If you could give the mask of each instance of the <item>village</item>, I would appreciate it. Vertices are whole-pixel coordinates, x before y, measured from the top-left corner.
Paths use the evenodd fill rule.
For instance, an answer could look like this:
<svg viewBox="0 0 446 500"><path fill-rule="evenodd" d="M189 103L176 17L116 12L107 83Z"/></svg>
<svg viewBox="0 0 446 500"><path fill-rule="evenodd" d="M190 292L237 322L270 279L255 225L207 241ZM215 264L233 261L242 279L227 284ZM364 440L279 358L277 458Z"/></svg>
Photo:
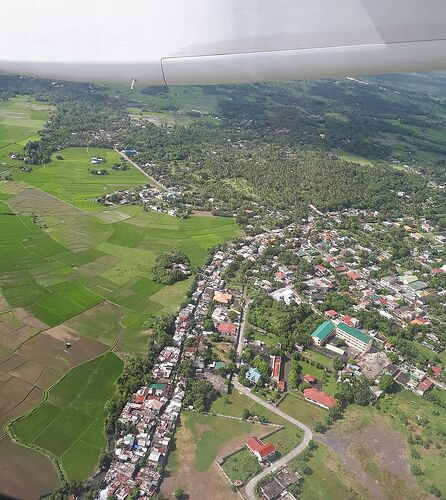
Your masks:
<svg viewBox="0 0 446 500"><path fill-rule="evenodd" d="M197 278L190 303L179 312L175 321L174 346L163 350L152 372L154 383L137 391L122 411L120 422L128 425L129 432L123 433L115 444L115 458L107 474L103 497L113 495L122 500L136 487L141 495L150 497L158 490L187 387L187 379L176 370L184 359L192 360L195 378L209 380L219 390L228 390L223 381L237 371L239 382L255 391L262 387L276 394L295 389L290 382L290 354L281 353L252 336L247 327L251 297L261 293L284 305L307 305L318 320L318 327L306 333L305 341L294 345L295 352L313 350L328 358L342 360L336 374L336 382L366 378L372 398L379 398L384 390L379 380L386 375L406 389L422 396L434 387L445 389L444 364L438 356L444 350L444 337L431 326L444 324L435 315L432 297L444 304L446 292L437 277L445 275L446 265L437 252L445 240L425 221L392 221L368 222L377 219L378 213L350 210L340 214L313 214L301 225L291 224L281 229L266 229L228 244L215 251L210 262ZM378 245L385 240L383 233L397 229L415 243L410 258L415 267L406 270L401 264L390 265L393 256L387 247ZM321 389L321 381L304 371L299 376L303 397L307 402L328 410L336 406L337 398ZM258 436L253 436L245 445L263 464L273 463L276 451L272 445L262 442ZM384 325L394 325L409 334L411 349L393 343L377 322L377 318ZM214 340L231 346L231 365L208 352ZM250 363L245 354L253 350L267 367L266 372ZM358 240L361 233L376 235L367 245ZM433 354L432 358L417 354L416 345ZM356 221L354 232L345 229L345 220ZM283 498L295 498L283 487L279 490ZM241 263L245 266L242 285L239 278ZM280 498L266 494L264 485L261 493L265 499ZM278 480L272 477L276 489Z"/></svg>

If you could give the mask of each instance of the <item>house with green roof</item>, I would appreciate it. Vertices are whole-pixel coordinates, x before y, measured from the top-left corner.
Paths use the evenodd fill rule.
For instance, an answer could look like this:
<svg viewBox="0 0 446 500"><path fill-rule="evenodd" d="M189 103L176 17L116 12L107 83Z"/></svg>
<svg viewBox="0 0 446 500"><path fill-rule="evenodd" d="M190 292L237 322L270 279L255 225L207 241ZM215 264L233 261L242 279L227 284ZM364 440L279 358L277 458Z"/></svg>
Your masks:
<svg viewBox="0 0 446 500"><path fill-rule="evenodd" d="M342 322L340 322L336 328L336 336L344 340L348 345L357 349L363 352L368 352L372 345L372 338L359 330L355 328L353 328Z"/></svg>
<svg viewBox="0 0 446 500"><path fill-rule="evenodd" d="M314 344L318 346L322 346L326 344L326 343L333 334L335 330L335 326L330 321L326 321L320 325L311 335L313 340Z"/></svg>

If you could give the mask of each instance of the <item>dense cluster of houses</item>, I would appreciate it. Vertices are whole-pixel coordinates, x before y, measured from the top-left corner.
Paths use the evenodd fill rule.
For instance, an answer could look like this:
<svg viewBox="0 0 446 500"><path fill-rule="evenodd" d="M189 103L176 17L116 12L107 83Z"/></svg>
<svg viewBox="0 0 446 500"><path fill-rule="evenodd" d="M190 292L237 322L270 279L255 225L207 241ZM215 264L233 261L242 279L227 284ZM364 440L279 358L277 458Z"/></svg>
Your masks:
<svg viewBox="0 0 446 500"><path fill-rule="evenodd" d="M127 205L143 205L145 209L167 214L173 217L183 217L190 214L190 205L179 202L180 194L174 191L162 191L149 185L137 188L122 190L106 194L96 199L100 203L106 206Z"/></svg>
<svg viewBox="0 0 446 500"><path fill-rule="evenodd" d="M358 319L342 310L322 309L321 305L332 294L348 298L352 311L374 311L384 318L405 329L415 326L426 327L422 333L414 335L413 340L438 353L444 349L443 340L428 330L434 315L428 299L435 297L446 303L446 290L431 285L431 278L446 273L446 263L440 258L435 258L436 250L444 244L445 238L426 221L417 222L411 219L411 226L403 221L366 222L378 216L377 212L350 210L342 214L343 218L352 218L359 222L360 230L366 234L399 228L418 243L413 251L412 260L417 263L416 270L408 271L397 265L386 265L393 258L388 249L379 247L380 236L366 244L353 231L350 235L343 227L340 213L310 216L304 224L292 224L282 229L265 229L235 245L228 245L223 253L229 261L233 259L247 260L253 263L250 280L256 288L266 291L275 300L310 305L314 311L325 316L320 325L311 335L315 347L332 357L342 356L346 359L356 359L358 363L352 371L356 376L363 373L373 382L386 373L391 374L398 383L418 394L423 394L435 385L446 388L442 375L442 366L432 365L421 371L401 357L395 371L385 353L395 349L381 331L363 328ZM327 408L336 404L324 395L308 391L308 400ZM273 252L267 252L272 248L282 248L295 257L293 264L286 264ZM251 367L245 375L254 386L262 376L257 368ZM277 371L276 361L271 357L271 380L277 386L279 380L273 380ZM222 321L221 311L217 308L212 317ZM377 356L385 357L387 366L381 366ZM295 265L296 260L304 265ZM346 370L350 370L352 365L347 365ZM375 365L370 371L368 365ZM319 227L322 221L324 230Z"/></svg>
<svg viewBox="0 0 446 500"><path fill-rule="evenodd" d="M119 420L125 430L116 442L114 452L114 459L105 476L105 487L101 494L102 499L113 495L120 500L127 498L135 486L139 491L141 496L152 497L158 489L162 476L162 472L173 437L184 397L185 381L181 379L175 379L175 369L180 360L181 349L177 347L166 347L161 353L152 371L152 375L155 382L149 386L140 388L127 403L121 413Z"/></svg>
<svg viewBox="0 0 446 500"><path fill-rule="evenodd" d="M177 369L182 359L192 359L198 373L203 371L204 363L197 346L185 347L185 339L193 339L198 341L213 332L207 331L204 322L215 308L221 308L220 315L214 323L219 332L221 325L234 325L222 334L234 341L238 328L237 319L241 313L234 308L241 299L224 289L224 282L220 276L231 262L226 253L217 252L198 280L191 302L178 313L175 322L174 340L177 345L164 348L152 370L153 384L139 389L126 404L119 418L124 430L115 444L114 459L105 476L105 487L101 494L101 498L114 495L120 500L125 500L136 486L141 496L152 497L158 489L162 478L162 474L182 406L186 381L178 374Z"/></svg>
<svg viewBox="0 0 446 500"><path fill-rule="evenodd" d="M184 381L176 378L176 368L183 357L192 359L197 374L203 373L209 363L202 358L202 343L217 333L229 342L235 342L238 337L244 309L244 293L238 289L232 289L224 279L225 272L234 261L248 261L252 263L248 285L267 292L273 300L307 304L321 316L321 325L311 335L315 347L333 357L342 356L350 361L338 374L338 380L363 375L369 379L372 392L379 396L378 380L384 374L389 374L400 384L418 394L423 394L435 385L445 388L441 366L435 365L421 370L400 356L398 366L391 363L386 353L394 348L382 332L364 328L351 311L371 310L405 328L429 325L433 319L428 297L445 297L446 292L431 285L431 277L440 275L446 271L446 263L435 258L432 245L443 245L444 241L425 220L417 228L414 220L410 227L399 221L370 222L377 214L364 211L349 210L342 217L355 217L365 235L400 226L414 241L420 241L429 233L426 248L419 244L413 258L419 265L412 271L387 264L393 257L387 248L381 248L373 238L368 245L343 228L341 216L336 213L311 217L304 223L290 225L282 229L267 229L226 245L214 254L212 260L199 275L190 303L178 313L175 323L174 339L176 347L165 348L152 373L156 383L149 387L142 387L126 405L119 420L130 429L116 442L115 459L106 476L106 492L124 500L129 491L129 486L136 485L143 495L151 496L157 489L184 396ZM315 380L305 379L304 399L328 410L336 404L336 399L322 391ZM285 391L282 362L280 356L270 356L271 385ZM274 448L253 437L247 447L262 461L274 456ZM320 306L333 292L348 299L350 315L345 310L325 309ZM434 350L443 348L441 340L428 332L415 340ZM276 252L267 252L273 247L282 249L293 256L292 264L281 261ZM250 367L245 377L255 385L261 376L258 368ZM140 198L160 194L148 188L138 194ZM184 344L189 338L195 342Z"/></svg>

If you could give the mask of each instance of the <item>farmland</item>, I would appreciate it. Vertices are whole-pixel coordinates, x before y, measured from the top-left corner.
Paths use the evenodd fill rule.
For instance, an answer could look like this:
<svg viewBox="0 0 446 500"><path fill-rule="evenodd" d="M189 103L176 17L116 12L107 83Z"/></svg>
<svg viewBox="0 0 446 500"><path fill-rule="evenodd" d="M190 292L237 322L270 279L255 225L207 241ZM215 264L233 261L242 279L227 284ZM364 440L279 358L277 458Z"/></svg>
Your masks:
<svg viewBox="0 0 446 500"><path fill-rule="evenodd" d="M17 166L20 162L10 159L10 153L15 152L22 153L25 145L28 141L38 137L38 133L43 126L48 117L49 108L47 104L39 102L25 96L21 96L7 101L0 101L0 172L7 170L12 166Z"/></svg>
<svg viewBox="0 0 446 500"><path fill-rule="evenodd" d="M176 246L184 251L196 267L204 262L208 249L238 234L237 227L232 219L213 217L195 217L185 220L145 211L139 205L106 209L93 200L104 193L146 184L149 179L132 167L125 171L113 171L109 167L120 158L115 151L105 149L71 148L58 153L63 159L53 158L49 164L32 168L32 172L11 171L13 179L0 181L0 396L1 405L0 424L2 431L7 423L28 412L28 416L13 425L20 440L45 451L60 463L69 478L83 479L94 469L105 439L102 435L104 402L113 395L115 378L121 361L113 354L105 354L112 349L120 358L144 352L148 334L143 325L151 314L172 314L182 302L191 283L191 278L166 287L151 280L150 270L157 252ZM0 470L0 481L11 495L21 490L16 479L31 470L45 474L48 481L35 480L29 490L34 498L57 486L57 473L48 473L49 459L33 450L19 447L3 431L0 437L0 461L8 454L10 468ZM106 176L91 175L90 156L103 156L110 174ZM21 136L17 129L7 142L24 141L39 130L46 116L42 113L33 113L42 120ZM93 367L95 386L107 382L100 398L94 387L84 382L88 367ZM13 99L8 106L32 106L37 112L40 104L24 99ZM74 399L66 402L60 396L65 390ZM96 373L94 366L98 359L115 361L102 362ZM34 408L48 391L48 398L33 412ZM49 423L48 428L37 434L42 423ZM113 370L102 380L110 363ZM0 137L7 137L3 132L0 118ZM58 435L57 442L51 442L51 435ZM99 406L91 403L92 396Z"/></svg>
<svg viewBox="0 0 446 500"><path fill-rule="evenodd" d="M112 352L79 366L71 371L49 391L47 399L33 411L13 424L12 430L16 438L27 445L43 450L58 461L70 481L82 479L92 472L106 443L103 429L105 416L104 404L113 396L115 389L114 383L122 370L123 362Z"/></svg>

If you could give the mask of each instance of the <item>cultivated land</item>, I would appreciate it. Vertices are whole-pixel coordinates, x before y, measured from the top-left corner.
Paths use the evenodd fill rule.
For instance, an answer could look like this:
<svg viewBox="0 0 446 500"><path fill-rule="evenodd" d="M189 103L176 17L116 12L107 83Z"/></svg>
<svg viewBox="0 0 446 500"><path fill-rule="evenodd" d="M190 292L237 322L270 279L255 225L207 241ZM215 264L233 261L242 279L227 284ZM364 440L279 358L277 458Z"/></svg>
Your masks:
<svg viewBox="0 0 446 500"><path fill-rule="evenodd" d="M27 173L13 171L13 181L0 181L0 338L0 461L10 460L10 468L0 468L0 485L6 484L4 491L13 496L18 494L18 478L31 469L37 477L45 473L48 481L35 480L29 488L31 499L57 486L57 475L44 472L52 464L42 455L14 444L3 430L7 423L34 408L46 391L66 374L77 376L73 368L101 355L112 348L120 357L144 352L148 332L142 327L150 314L172 314L183 300L192 280L186 280L167 287L150 280L150 270L157 252L176 246L184 251L194 265L202 265L209 248L238 234L237 225L230 219L214 217L195 217L185 220L145 211L139 205L106 209L93 199L108 192L146 184L148 179L133 167L123 172L111 171L111 165L120 158L115 151L103 149L73 148L59 152L64 157ZM70 478L82 479L93 470L104 442L102 433L104 414L87 412L92 426L86 431L87 421L79 416L76 404L55 420L58 428L69 427L69 443L52 443L44 431L40 436L29 433L34 427L35 419L53 405L49 399L25 420L29 428L20 438L54 454ZM96 176L89 173L91 155L106 157L109 176ZM28 100L17 99L12 104L25 106ZM28 137L17 133L10 142ZM79 401L83 401L79 392L70 391ZM71 425L70 414L75 414L76 426ZM101 404L113 395L113 389ZM58 391L61 382L52 389ZM78 381L73 387L83 387ZM64 342L71 342L68 350ZM1 451L7 449L8 457ZM35 134L40 126L35 125Z"/></svg>
<svg viewBox="0 0 446 500"><path fill-rule="evenodd" d="M46 400L29 414L13 423L11 430L16 439L29 446L37 448L47 453L60 464L68 479L73 480L81 480L93 471L106 444L103 427L105 416L104 404L113 397L115 390L115 382L123 368L123 361L111 352L79 366L71 371L49 391Z"/></svg>
<svg viewBox="0 0 446 500"><path fill-rule="evenodd" d="M31 98L25 96L21 96L7 101L0 101L0 172L7 170L12 166L18 166L20 162L10 159L10 153L15 152L22 153L26 144L29 140L38 139L38 133L42 128L48 117L49 107L47 104L39 102Z"/></svg>

